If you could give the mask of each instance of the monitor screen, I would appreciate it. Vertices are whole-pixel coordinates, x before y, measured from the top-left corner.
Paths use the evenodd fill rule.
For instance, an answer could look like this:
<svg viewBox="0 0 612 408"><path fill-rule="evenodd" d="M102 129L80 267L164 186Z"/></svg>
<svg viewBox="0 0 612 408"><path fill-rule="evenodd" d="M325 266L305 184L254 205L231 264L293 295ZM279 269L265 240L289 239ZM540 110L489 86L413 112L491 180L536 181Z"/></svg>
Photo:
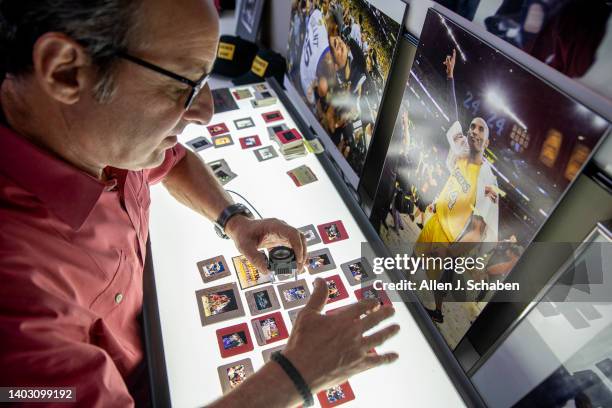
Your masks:
<svg viewBox="0 0 612 408"><path fill-rule="evenodd" d="M412 255L416 253L430 255L440 248L432 243L455 245L453 252L447 248L443 250L455 256L465 253L482 256L484 261L480 270L449 274L444 268L431 268L412 275L412 279L503 281L508 275L609 127L608 122L555 88L462 27L430 8L427 15L394 129L383 172L389 176L381 178L374 202L372 220L391 253ZM459 302L445 301L445 293L432 290L418 295L451 347L458 343L492 295L491 291L474 291Z"/></svg>
<svg viewBox="0 0 612 408"><path fill-rule="evenodd" d="M400 30L400 24L364 0L315 1L309 0L293 1L287 54L288 64L288 79L329 137L324 142L328 148L337 149L339 155L333 155L347 164L341 168L349 170L348 180L353 179L361 174L370 143Z"/></svg>

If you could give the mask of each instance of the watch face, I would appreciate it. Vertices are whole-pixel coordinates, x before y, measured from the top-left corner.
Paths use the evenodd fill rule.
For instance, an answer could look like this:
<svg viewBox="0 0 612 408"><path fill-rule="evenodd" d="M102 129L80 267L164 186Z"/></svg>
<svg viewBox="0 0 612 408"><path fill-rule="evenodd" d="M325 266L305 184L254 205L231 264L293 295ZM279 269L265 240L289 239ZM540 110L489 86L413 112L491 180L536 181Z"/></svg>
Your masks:
<svg viewBox="0 0 612 408"><path fill-rule="evenodd" d="M214 227L216 233L220 238L224 239L228 239L229 237L225 234L223 230L219 225L215 224Z"/></svg>
<svg viewBox="0 0 612 408"><path fill-rule="evenodd" d="M249 217L253 216L252 215L251 211L245 206L242 204L237 204L237 208L239 208L233 213L236 214L243 214Z"/></svg>

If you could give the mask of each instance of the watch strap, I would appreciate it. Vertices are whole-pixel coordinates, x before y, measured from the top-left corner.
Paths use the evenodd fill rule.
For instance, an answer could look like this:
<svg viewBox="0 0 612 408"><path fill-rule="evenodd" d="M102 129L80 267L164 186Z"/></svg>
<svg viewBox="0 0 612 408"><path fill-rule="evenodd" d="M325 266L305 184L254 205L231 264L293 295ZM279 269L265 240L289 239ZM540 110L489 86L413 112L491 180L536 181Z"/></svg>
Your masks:
<svg viewBox="0 0 612 408"><path fill-rule="evenodd" d="M306 408L314 405L314 401L312 393L309 387L302 376L292 363L279 351L277 351L271 354L271 360L280 365L280 366L291 380L302 397Z"/></svg>
<svg viewBox="0 0 612 408"><path fill-rule="evenodd" d="M225 232L225 228L230 219L235 215L242 214L252 218L252 214L248 208L242 204L236 203L228 206L224 209L218 218L215 223L215 229L220 237L227 239L228 237Z"/></svg>

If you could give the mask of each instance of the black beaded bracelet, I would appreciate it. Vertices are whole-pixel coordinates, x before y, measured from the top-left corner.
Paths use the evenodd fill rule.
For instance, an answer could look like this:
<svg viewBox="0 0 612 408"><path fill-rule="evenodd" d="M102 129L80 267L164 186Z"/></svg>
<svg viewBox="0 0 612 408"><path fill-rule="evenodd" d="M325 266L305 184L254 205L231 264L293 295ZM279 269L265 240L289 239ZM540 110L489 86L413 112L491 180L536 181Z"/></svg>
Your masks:
<svg viewBox="0 0 612 408"><path fill-rule="evenodd" d="M295 367L280 351L275 351L271 356L271 360L276 362L285 372L290 379L291 379L304 401L304 406L309 407L314 405L314 401L311 390L300 373Z"/></svg>

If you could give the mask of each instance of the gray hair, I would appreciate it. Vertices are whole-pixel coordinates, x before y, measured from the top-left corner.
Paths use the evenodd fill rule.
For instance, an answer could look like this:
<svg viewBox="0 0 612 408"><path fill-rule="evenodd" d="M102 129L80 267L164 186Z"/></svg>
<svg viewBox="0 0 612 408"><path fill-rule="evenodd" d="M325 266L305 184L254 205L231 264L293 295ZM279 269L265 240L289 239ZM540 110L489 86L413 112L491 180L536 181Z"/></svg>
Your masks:
<svg viewBox="0 0 612 408"><path fill-rule="evenodd" d="M117 52L127 49L133 37L131 34L137 22L136 13L141 0L0 0L0 79L4 79L5 74L9 73L15 76L20 76L31 72L33 66L32 53L34 45L39 37L48 32L62 32L83 46L88 53L99 74L99 79L94 88L94 95L99 102L109 101L115 91L114 73L117 60Z"/></svg>

